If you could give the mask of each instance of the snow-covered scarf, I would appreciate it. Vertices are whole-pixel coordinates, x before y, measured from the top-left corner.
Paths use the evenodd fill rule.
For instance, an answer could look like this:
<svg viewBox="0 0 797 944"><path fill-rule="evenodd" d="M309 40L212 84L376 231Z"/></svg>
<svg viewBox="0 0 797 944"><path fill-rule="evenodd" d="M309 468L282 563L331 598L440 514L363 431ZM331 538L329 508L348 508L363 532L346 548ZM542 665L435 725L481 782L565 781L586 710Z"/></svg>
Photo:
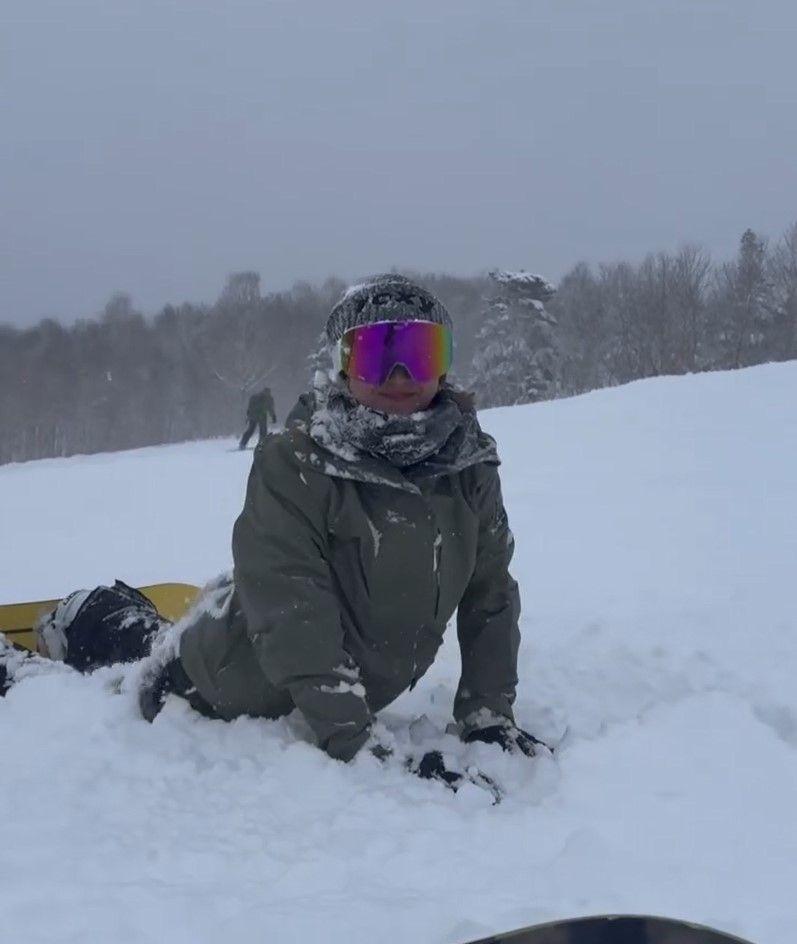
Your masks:
<svg viewBox="0 0 797 944"><path fill-rule="evenodd" d="M356 461L364 454L381 458L398 468L422 475L455 473L480 462L498 463L495 442L480 429L471 397L445 383L428 409L408 415L384 414L360 404L353 398L343 379L317 374L314 392L315 409L309 423L308 432L312 439L332 453L350 461Z"/></svg>

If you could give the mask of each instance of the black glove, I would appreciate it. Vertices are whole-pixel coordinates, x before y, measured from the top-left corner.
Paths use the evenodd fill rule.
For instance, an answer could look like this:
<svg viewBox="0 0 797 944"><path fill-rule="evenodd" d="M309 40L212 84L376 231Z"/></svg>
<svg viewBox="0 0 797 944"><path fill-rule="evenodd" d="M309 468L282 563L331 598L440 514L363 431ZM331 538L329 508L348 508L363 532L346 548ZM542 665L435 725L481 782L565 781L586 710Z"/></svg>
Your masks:
<svg viewBox="0 0 797 944"><path fill-rule="evenodd" d="M465 779L462 773L455 772L447 769L441 752L436 750L427 752L419 761L410 759L407 763L407 769L421 778L440 781L455 792Z"/></svg>
<svg viewBox="0 0 797 944"><path fill-rule="evenodd" d="M551 751L547 744L525 731L508 722L504 724L496 724L477 729L464 736L465 743L480 742L491 744L497 744L505 751L511 753L520 753L532 758L543 750Z"/></svg>

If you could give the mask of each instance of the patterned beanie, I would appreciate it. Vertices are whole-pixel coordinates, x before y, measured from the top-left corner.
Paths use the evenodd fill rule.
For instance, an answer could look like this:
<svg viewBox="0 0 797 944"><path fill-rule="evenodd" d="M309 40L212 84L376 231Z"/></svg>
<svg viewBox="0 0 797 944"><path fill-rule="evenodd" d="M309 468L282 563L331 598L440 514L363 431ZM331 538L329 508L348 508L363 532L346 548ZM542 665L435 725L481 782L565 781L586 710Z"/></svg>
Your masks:
<svg viewBox="0 0 797 944"><path fill-rule="evenodd" d="M351 328L384 321L411 321L420 320L443 324L452 330L453 326L449 313L436 297L404 276L397 274L384 274L375 276L348 288L341 299L333 308L326 323L326 332L329 343L334 345Z"/></svg>

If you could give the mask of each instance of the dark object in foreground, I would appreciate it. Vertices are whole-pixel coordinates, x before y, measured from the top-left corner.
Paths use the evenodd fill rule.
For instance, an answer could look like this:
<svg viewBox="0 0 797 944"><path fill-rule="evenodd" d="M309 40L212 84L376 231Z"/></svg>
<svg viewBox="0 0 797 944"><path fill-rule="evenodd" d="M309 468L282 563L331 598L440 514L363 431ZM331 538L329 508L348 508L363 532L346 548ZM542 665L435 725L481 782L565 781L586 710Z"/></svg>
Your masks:
<svg viewBox="0 0 797 944"><path fill-rule="evenodd" d="M529 757L534 757L541 749L553 753L553 749L540 739L508 722L477 729L469 733L464 740L470 743L478 741L489 744L496 744L509 753L521 753Z"/></svg>
<svg viewBox="0 0 797 944"><path fill-rule="evenodd" d="M487 775L475 768L469 768L462 771L456 771L448 769L440 751L434 750L426 753L418 760L409 760L406 766L408 770L423 779L435 780L442 783L454 792L466 783L470 783L490 794L494 805L500 803L503 797L503 793L497 782Z"/></svg>
<svg viewBox="0 0 797 944"><path fill-rule="evenodd" d="M138 590L117 579L112 586L98 586L89 591L76 591L63 600L40 624L38 630L44 640L50 643L49 655L64 662L81 672L88 672L103 666L137 661L149 654L153 640L157 633L170 622L161 617L152 601Z"/></svg>
<svg viewBox="0 0 797 944"><path fill-rule="evenodd" d="M445 765L442 755L439 751L430 751L425 754L416 765L410 765L409 769L423 779L433 779L444 783L455 791L464 781L464 776L460 773L448 770Z"/></svg>
<svg viewBox="0 0 797 944"><path fill-rule="evenodd" d="M18 603L0 604L0 633L4 634L10 643L31 651L36 650L37 646L35 626L40 623L43 627L45 619L61 604L69 598L59 599L40 600ZM161 618L171 621L176 621L184 615L199 594L199 587L183 583L161 583L140 587L139 591L153 604Z"/></svg>
<svg viewBox="0 0 797 944"><path fill-rule="evenodd" d="M740 938L689 922L665 918L648 916L608 915L570 919L520 929L469 942L467 944L754 944Z"/></svg>

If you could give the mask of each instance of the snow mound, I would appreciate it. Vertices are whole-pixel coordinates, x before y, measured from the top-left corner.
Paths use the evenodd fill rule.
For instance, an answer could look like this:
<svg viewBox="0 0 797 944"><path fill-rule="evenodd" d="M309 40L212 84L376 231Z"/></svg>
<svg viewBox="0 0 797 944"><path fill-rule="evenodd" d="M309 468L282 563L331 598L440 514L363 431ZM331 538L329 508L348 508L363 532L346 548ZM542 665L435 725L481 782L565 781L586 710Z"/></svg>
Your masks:
<svg viewBox="0 0 797 944"><path fill-rule="evenodd" d="M204 942L255 940L448 944L531 923L599 912L651 912L706 923L764 944L792 944L797 938L794 891L797 886L797 641L793 586L797 544L797 363L727 373L651 380L557 402L485 412L482 422L499 440L505 496L517 544L514 570L524 595L518 719L542 737L564 738L556 763L507 757L485 744L466 748L444 733L459 669L453 632L429 675L382 716L400 744L433 744L490 773L507 792L500 806L474 786L455 794L365 756L346 766L330 760L309 744L302 720L210 722L173 700L150 727L137 716L133 669L116 667L83 679L59 666L29 675L0 702L0 898L4 936L16 942ZM0 467L0 516L8 539L0 576L0 600L48 597L119 577L134 584L175 578L198 583L230 566L229 535L242 498L250 454L232 451L230 440Z"/></svg>

